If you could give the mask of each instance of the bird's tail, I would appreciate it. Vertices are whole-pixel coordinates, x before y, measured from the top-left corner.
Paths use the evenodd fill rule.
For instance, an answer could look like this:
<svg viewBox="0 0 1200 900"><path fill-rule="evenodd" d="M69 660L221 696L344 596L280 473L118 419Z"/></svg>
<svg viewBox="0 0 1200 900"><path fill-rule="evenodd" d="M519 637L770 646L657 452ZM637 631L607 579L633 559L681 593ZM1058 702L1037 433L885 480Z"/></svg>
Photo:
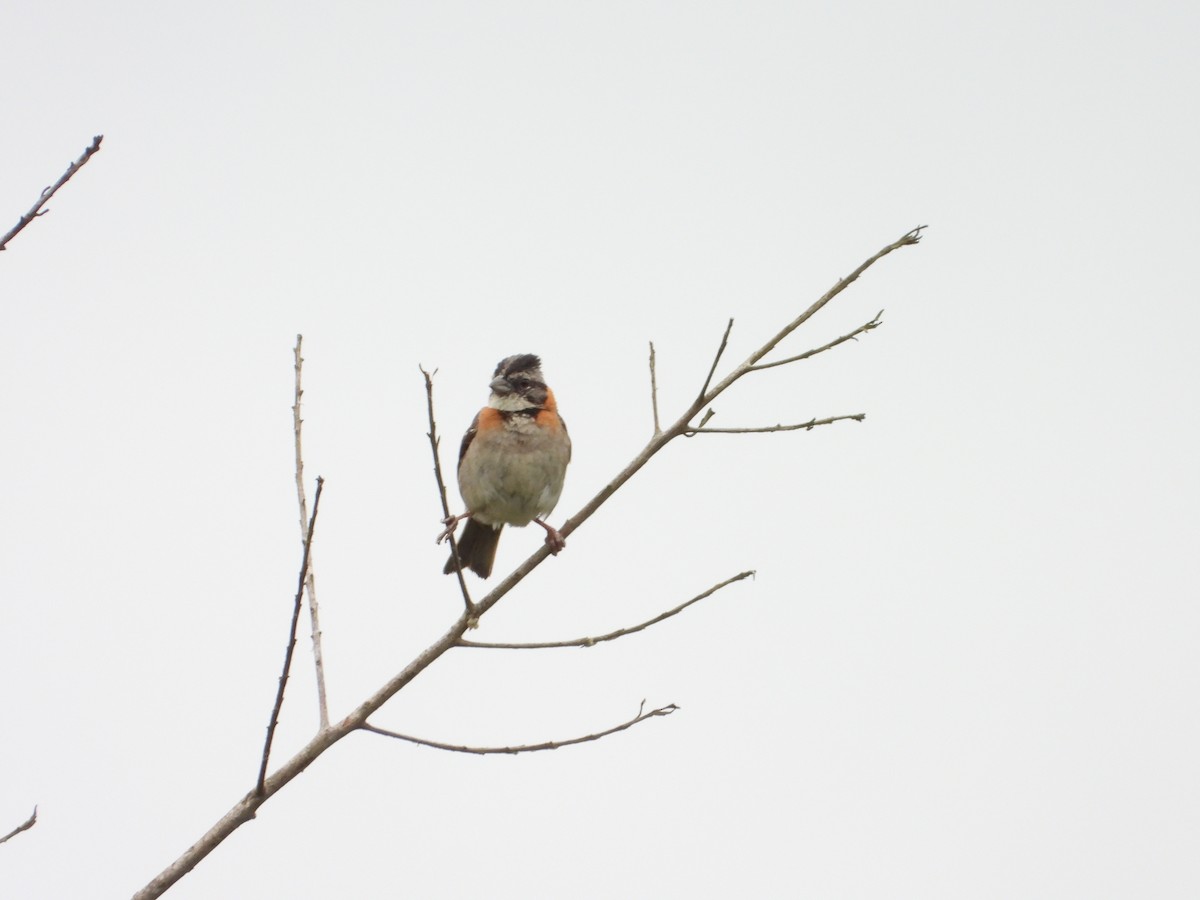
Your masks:
<svg viewBox="0 0 1200 900"><path fill-rule="evenodd" d="M452 553L443 570L447 575L465 566L481 578L490 577L496 555L500 533L502 526L495 527L477 522L473 517L468 520L461 536L457 541L458 559Z"/></svg>

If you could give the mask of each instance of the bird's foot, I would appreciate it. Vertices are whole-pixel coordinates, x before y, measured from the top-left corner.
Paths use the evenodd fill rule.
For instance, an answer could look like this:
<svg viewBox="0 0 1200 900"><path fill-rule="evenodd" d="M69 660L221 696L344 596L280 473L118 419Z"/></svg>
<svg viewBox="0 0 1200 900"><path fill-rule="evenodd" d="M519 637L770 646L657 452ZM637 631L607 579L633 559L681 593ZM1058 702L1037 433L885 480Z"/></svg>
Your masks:
<svg viewBox="0 0 1200 900"><path fill-rule="evenodd" d="M469 511L456 516L448 516L442 520L445 527L443 531L437 536L436 543L440 544L450 538L454 533L460 521L470 517L471 513Z"/></svg>
<svg viewBox="0 0 1200 900"><path fill-rule="evenodd" d="M550 549L551 555L556 555L565 548L565 541L561 534L554 528L541 520L536 518L532 520L542 527L546 532L545 542Z"/></svg>

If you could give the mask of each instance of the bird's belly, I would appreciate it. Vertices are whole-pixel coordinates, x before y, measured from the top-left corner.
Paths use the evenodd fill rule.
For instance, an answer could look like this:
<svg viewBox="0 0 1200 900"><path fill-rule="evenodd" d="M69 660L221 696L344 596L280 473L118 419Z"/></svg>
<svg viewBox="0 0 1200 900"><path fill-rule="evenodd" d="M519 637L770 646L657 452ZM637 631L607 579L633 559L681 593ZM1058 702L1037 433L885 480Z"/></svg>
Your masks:
<svg viewBox="0 0 1200 900"><path fill-rule="evenodd" d="M554 508L561 494L567 461L566 454L559 448L535 436L510 433L496 435L493 446L470 447L462 462L459 472L460 491L473 517L486 524L524 526L535 518L548 515Z"/></svg>

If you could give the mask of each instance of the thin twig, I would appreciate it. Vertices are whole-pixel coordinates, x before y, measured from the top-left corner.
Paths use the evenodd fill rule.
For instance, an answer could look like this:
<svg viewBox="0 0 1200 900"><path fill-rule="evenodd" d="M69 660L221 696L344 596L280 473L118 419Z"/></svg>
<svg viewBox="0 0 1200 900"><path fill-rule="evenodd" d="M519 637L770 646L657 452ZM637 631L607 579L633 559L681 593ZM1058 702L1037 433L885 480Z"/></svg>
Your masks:
<svg viewBox="0 0 1200 900"><path fill-rule="evenodd" d="M43 190L38 200L25 215L21 216L16 225L0 239L0 252L7 249L7 243L28 225L34 219L50 211L41 209L65 183L99 150L104 135L95 135L91 144L84 151L80 157L69 165L66 171L55 184Z"/></svg>
<svg viewBox="0 0 1200 900"><path fill-rule="evenodd" d="M702 388L699 394L699 398L704 398L714 375L720 360L726 348L734 320L731 318L728 323L724 333L720 344Z"/></svg>
<svg viewBox="0 0 1200 900"><path fill-rule="evenodd" d="M762 363L751 366L749 371L760 371L806 359L819 354L850 340L856 340L858 335L873 330L882 324L881 317L884 310L880 310L873 319L853 331L834 340L822 346L789 358L768 363Z"/></svg>
<svg viewBox="0 0 1200 900"><path fill-rule="evenodd" d="M448 504L447 491L443 477L439 451L440 438L437 434L434 412L432 375L437 373L427 372L423 367L419 367L424 378L427 397L428 420L430 429L428 435L433 456L435 477L444 514L446 521L452 519ZM470 596L464 575L454 531L448 528L446 533L453 558L461 564L455 570L467 613L476 621L476 607Z"/></svg>
<svg viewBox="0 0 1200 900"><path fill-rule="evenodd" d="M308 541L308 515L306 494L303 477L301 398L303 394L301 378L303 361L301 353L303 336L298 333L294 350L294 368L295 372L293 413L295 453L295 476L299 509L299 519L302 544ZM315 668L316 684L319 709L319 724L322 731L329 726L329 718L323 661L322 636L319 620L319 609L315 589L315 569L310 551L306 585L311 627L311 636Z"/></svg>
<svg viewBox="0 0 1200 900"><path fill-rule="evenodd" d="M657 435L661 433L658 405L656 375L656 357L654 344L651 340L649 343L649 363L651 387L651 394L654 428L654 434Z"/></svg>
<svg viewBox="0 0 1200 900"><path fill-rule="evenodd" d="M317 486L314 498L312 516L308 523L302 560L285 658L276 696L267 731L258 778L255 791L260 796L264 796L266 776L270 752L284 697L285 689L295 648L298 625L309 562L315 524L323 487L323 478L318 477L316 481Z"/></svg>
<svg viewBox="0 0 1200 900"><path fill-rule="evenodd" d="M24 822L2 837L0 837L0 844L6 842L18 834L31 828L37 823L37 806L35 805L31 816Z"/></svg>
<svg viewBox="0 0 1200 900"><path fill-rule="evenodd" d="M543 649L577 647L588 647L642 631L679 613L696 603L708 597L732 583L743 580L754 575L754 570L741 573L717 584L691 599L636 626L616 630L603 635L562 641L515 643L482 642L463 639L459 641L458 646L491 649Z"/></svg>
<svg viewBox="0 0 1200 900"><path fill-rule="evenodd" d="M415 737L395 732L368 724L362 725L362 730L420 745L448 751L481 755L496 754L513 754L557 749L564 747L592 741L626 730L634 725L652 718L669 715L680 708L672 703L645 713L644 709L645 701L642 701L638 714L628 721L600 732L561 741L550 741L538 744L522 745L506 747L478 747L448 744Z"/></svg>
<svg viewBox="0 0 1200 900"><path fill-rule="evenodd" d="M689 430L686 434L734 434L769 433L802 430L811 430L818 426L827 425L838 421L849 420L862 422L865 418L865 413L832 417L821 419L813 419L804 423L789 425L779 425L764 427L727 428L703 428L699 427Z"/></svg>

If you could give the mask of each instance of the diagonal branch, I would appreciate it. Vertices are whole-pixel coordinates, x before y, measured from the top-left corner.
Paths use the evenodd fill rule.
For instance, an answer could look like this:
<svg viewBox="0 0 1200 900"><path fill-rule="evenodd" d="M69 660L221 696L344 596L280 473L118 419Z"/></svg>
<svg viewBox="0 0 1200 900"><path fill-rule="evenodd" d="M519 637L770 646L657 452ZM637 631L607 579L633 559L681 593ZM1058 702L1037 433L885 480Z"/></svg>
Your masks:
<svg viewBox="0 0 1200 900"><path fill-rule="evenodd" d="M315 524L323 487L323 478L317 477L312 516L308 523L302 560L285 658L276 696L269 723L255 792L261 797L265 792L266 775L270 752L284 697L284 693L295 648L298 625L309 562Z"/></svg>
<svg viewBox="0 0 1200 900"><path fill-rule="evenodd" d="M806 359L819 354L850 340L856 340L858 335L873 330L882 324L881 317L884 310L880 310L873 319L853 331L834 340L822 346L789 358L768 363L762 363L751 366L749 371L760 371Z"/></svg>
<svg viewBox="0 0 1200 900"><path fill-rule="evenodd" d="M499 754L514 754L547 750L554 750L564 747L593 741L628 729L634 725L652 718L669 715L680 708L672 703L645 713L644 709L645 701L642 701L638 714L630 720L600 732L561 741L550 741L538 744L522 745L503 747L475 747L463 745L455 745L423 739L395 732L368 724L361 726L362 730L420 745L448 751L480 755Z"/></svg>
<svg viewBox="0 0 1200 900"><path fill-rule="evenodd" d="M31 816L24 822L2 837L0 837L0 844L6 842L18 834L31 828L37 823L37 806L35 805Z"/></svg>
<svg viewBox="0 0 1200 900"><path fill-rule="evenodd" d="M430 441L434 464L434 471L445 520L449 523L452 518L448 504L447 491L443 477L439 451L440 439L437 433L434 415L432 375L437 373L429 373L422 366L420 370L424 378L427 397L428 420L430 429L427 435ZM474 619L476 608L470 596L463 571L464 567L460 564L456 572L466 611ZM454 559L459 560L458 548L452 526L445 532Z"/></svg>
<svg viewBox="0 0 1200 900"><path fill-rule="evenodd" d="M590 517L617 491L673 439L695 429L690 422L705 405L711 402L743 376L781 341L803 324L878 261L898 249L919 243L924 226L919 226L877 252L862 263L847 276L841 279L820 298L765 343L737 368L704 395L697 398L674 423L652 437L642 450L611 480L559 529L561 536L567 538ZM549 548L544 544L476 603L479 617L488 611L550 555Z"/></svg>
<svg viewBox="0 0 1200 900"><path fill-rule="evenodd" d="M34 219L50 211L41 209L53 196L93 155L99 151L104 135L96 135L91 144L84 151L80 157L69 165L65 173L51 186L44 189L38 200L25 215L21 216L17 224L0 239L0 252L7 249L7 243L28 225Z"/></svg>
<svg viewBox="0 0 1200 900"><path fill-rule="evenodd" d="M925 226L919 226L892 243L886 246L862 263L847 276L841 279L821 297L764 344L706 395L699 398L695 406L696 411L722 393L751 370L762 359L781 342L854 282L876 262L898 249L919 243Z"/></svg>
<svg viewBox="0 0 1200 900"><path fill-rule="evenodd" d="M600 636L550 642L504 643L474 641L463 639L458 642L458 646L491 649L543 649L577 647L588 647L642 631L679 613L696 603L708 597L732 583L743 580L756 574L750 569L717 584L691 599L636 626L616 630Z"/></svg>
<svg viewBox="0 0 1200 900"><path fill-rule="evenodd" d="M301 382L303 359L301 355L302 335L298 334L294 351L294 368L295 372L293 413L295 456L295 474L299 511L299 519L302 544L308 544L308 509L303 477L301 398L303 393ZM329 719L323 660L322 637L319 621L319 610L315 587L315 574L310 551L306 583L319 710L319 725L322 730L329 727Z"/></svg>
<svg viewBox="0 0 1200 900"><path fill-rule="evenodd" d="M763 427L723 428L706 428L698 426L684 433L688 435L701 434L732 434L769 433L802 430L810 431L815 427L846 420L864 421L866 413L832 417L821 419L813 419L804 423L789 425L779 425Z"/></svg>
<svg viewBox="0 0 1200 900"><path fill-rule="evenodd" d="M134 895L134 900L149 900L160 896L197 865L235 831L255 817L259 808L344 737L367 724L367 719L460 641L470 625L495 605L551 554L545 543L474 605L474 612L466 610L439 637L344 718L314 736L302 749L236 803L185 851ZM653 437L635 457L558 530L567 538L673 439L685 433L696 414L764 357L777 344L879 260L899 248L918 243L923 225L877 252L754 353L750 358L702 397L698 397L672 425Z"/></svg>

